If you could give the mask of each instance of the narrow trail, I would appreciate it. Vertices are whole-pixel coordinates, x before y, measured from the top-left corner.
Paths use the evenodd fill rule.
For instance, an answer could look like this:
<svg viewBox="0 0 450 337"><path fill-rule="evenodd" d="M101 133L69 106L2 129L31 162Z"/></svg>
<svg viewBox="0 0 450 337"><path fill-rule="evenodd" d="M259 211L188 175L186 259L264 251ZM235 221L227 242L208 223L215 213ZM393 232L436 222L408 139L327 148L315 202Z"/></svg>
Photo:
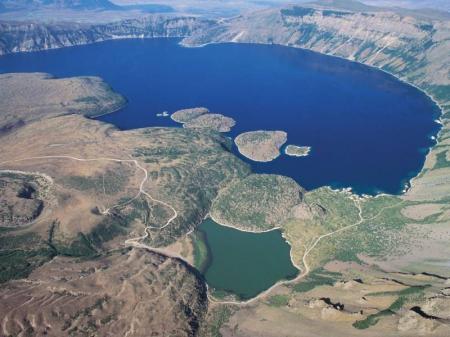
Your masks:
<svg viewBox="0 0 450 337"><path fill-rule="evenodd" d="M138 193L132 198L123 203L117 204L100 211L103 216L109 214L112 209L124 206L131 203L142 195L144 195L155 203L158 203L169 208L173 213L172 217L168 219L164 225L160 227L156 227L147 225L142 236L126 240L125 244L134 246L140 248L145 248L156 251L160 254L163 254L161 249L151 247L139 242L145 239L149 236L148 229L155 229L162 230L178 217L178 213L173 206L161 200L155 198L144 190L144 186L148 179L148 172L144 167L140 165L138 161L133 159L120 159L103 157L95 158L80 158L68 155L51 155L49 156L36 156L1 162L0 161L0 166L2 165L25 161L31 160L54 159L60 159L73 160L81 162L106 161L122 163L131 163L135 165L135 167L143 172L144 176L140 183ZM0 170L4 172L9 170Z"/></svg>
<svg viewBox="0 0 450 337"><path fill-rule="evenodd" d="M135 167L143 172L144 176L140 183L138 193L132 198L124 203L114 205L101 211L102 215L107 215L112 209L124 206L135 200L142 195L144 195L151 200L167 207L172 210L173 214L162 227L156 227L147 225L144 230L144 234L141 236L125 240L125 245L148 250L167 257L179 259L189 264L187 260L177 254L174 254L162 248L152 247L141 242L149 236L149 229L156 229L161 230L168 226L178 217L178 213L173 206L161 200L155 198L144 190L144 186L148 179L148 172L137 160L131 159L120 159L103 157L95 158L79 158L67 155L55 155L53 156L38 156L0 162L0 166L6 164L31 160L54 159L62 159L73 160L82 162L103 161L133 163ZM211 296L209 288L207 284L207 296L209 301L213 303L224 304L229 304L243 306L248 305L258 300L266 295L278 286L295 283L304 278L310 273L310 267L307 261L308 256L322 239L357 226L366 221L372 220L379 216L384 210L397 206L405 201L403 200L395 204L381 208L378 213L371 217L366 219L363 216L359 197L352 197L353 201L358 209L358 214L359 220L352 224L340 228L334 231L318 236L310 246L305 251L302 257L303 268L297 265L291 256L292 263L298 269L303 271L297 277L291 280L286 280L280 281L251 299L244 301L226 301L218 300ZM12 171L10 170L0 170L0 171Z"/></svg>

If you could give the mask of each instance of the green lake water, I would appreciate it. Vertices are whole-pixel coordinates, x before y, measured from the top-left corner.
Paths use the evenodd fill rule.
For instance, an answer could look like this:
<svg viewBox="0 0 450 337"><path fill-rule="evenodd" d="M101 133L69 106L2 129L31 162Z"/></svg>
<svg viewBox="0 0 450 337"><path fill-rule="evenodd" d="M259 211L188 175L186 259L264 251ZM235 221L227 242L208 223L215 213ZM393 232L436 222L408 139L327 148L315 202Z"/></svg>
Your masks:
<svg viewBox="0 0 450 337"><path fill-rule="evenodd" d="M215 294L229 293L237 295L241 299L250 299L271 286L279 280L295 278L299 271L293 265L290 258L290 245L283 239L279 230L262 233L249 233L219 225L210 219L206 219L199 227L199 232L203 234L196 237L202 237L208 249L208 259L203 265L202 271L209 286L214 289Z"/></svg>

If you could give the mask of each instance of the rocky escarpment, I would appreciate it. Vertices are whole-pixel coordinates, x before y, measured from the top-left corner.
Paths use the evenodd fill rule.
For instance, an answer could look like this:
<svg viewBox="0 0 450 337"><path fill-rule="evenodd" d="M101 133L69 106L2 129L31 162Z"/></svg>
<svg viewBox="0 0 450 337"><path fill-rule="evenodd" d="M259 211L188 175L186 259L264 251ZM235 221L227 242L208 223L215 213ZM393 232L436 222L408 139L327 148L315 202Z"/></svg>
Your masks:
<svg viewBox="0 0 450 337"><path fill-rule="evenodd" d="M94 43L107 40L125 38L182 37L190 36L197 30L204 30L214 23L211 21L198 19L193 17L175 17L155 15L142 18L125 20L110 23L98 24L56 23L45 24L41 23L19 22L0 22L0 33L2 37L0 40L0 55L17 52L24 52L50 49Z"/></svg>
<svg viewBox="0 0 450 337"><path fill-rule="evenodd" d="M4 171L0 173L0 226L13 228L26 225L35 219L41 214L44 207L44 200L47 199L45 195L47 191L48 187L42 185L48 185L48 182L40 176L31 174L21 174Z"/></svg>

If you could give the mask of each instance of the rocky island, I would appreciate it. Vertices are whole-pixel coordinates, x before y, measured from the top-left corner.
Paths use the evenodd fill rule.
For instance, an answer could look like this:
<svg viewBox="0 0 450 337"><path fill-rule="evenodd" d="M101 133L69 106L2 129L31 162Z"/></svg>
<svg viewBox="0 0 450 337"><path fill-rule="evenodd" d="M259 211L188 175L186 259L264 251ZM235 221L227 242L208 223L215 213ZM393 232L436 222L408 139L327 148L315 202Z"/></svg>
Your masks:
<svg viewBox="0 0 450 337"><path fill-rule="evenodd" d="M311 147L307 146L301 146L293 145L289 144L291 145L287 145L285 149L285 154L291 156L299 157L308 156L311 149Z"/></svg>
<svg viewBox="0 0 450 337"><path fill-rule="evenodd" d="M236 123L234 119L228 117L221 114L213 113L209 113L209 109L202 107L195 108L185 109L177 111L171 115L171 119L179 123L183 123L183 127L188 128L206 128L214 130L220 132L229 132Z"/></svg>
<svg viewBox="0 0 450 337"><path fill-rule="evenodd" d="M240 153L246 157L254 161L265 162L272 161L280 155L280 148L287 140L287 133L283 131L268 131L261 130L257 131L246 132L241 134L236 137L235 142Z"/></svg>
<svg viewBox="0 0 450 337"><path fill-rule="evenodd" d="M209 113L208 109L204 107L198 107L194 108L191 108L179 110L175 112L171 115L171 119L179 123L186 123L202 115Z"/></svg>
<svg viewBox="0 0 450 337"><path fill-rule="evenodd" d="M236 124L235 120L229 117L219 114L210 114L208 113L195 118L184 124L184 127L189 128L209 128L215 130L219 132L229 132L234 125Z"/></svg>

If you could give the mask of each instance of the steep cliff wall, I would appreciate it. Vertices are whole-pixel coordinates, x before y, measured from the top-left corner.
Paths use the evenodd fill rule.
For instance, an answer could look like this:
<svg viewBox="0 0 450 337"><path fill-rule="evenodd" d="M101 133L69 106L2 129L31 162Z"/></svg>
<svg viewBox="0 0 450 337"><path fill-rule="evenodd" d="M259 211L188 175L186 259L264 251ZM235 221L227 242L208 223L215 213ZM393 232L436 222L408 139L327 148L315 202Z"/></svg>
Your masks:
<svg viewBox="0 0 450 337"><path fill-rule="evenodd" d="M155 15L137 19L132 19L97 25L87 24L65 23L55 23L50 24L23 22L0 22L0 55L17 52L35 51L80 45L98 42L112 39L129 38L177 37L184 37L192 35L197 30L204 30L209 28L215 22L206 20L202 20L192 17L176 17Z"/></svg>

